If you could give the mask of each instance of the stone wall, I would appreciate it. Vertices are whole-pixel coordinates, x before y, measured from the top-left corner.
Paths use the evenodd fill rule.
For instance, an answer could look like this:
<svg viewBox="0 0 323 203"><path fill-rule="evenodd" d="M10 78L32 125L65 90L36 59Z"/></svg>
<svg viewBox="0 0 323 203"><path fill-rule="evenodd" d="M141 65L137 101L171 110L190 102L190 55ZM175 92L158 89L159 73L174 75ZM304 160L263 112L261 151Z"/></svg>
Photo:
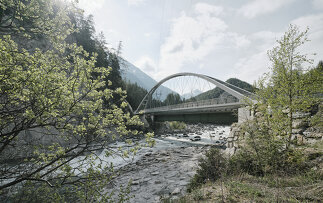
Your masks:
<svg viewBox="0 0 323 203"><path fill-rule="evenodd" d="M293 126L292 135L292 141L298 145L307 144L311 144L321 140L323 140L323 127L322 123L323 113L323 102L321 104L314 106L312 111L306 113L298 112L293 115L293 119L292 128ZM242 138L244 135L241 130L241 126L248 120L257 117L261 119L262 115L260 112L255 113L254 117L247 108L239 108L239 122L231 125L231 130L228 138L228 142L227 147L233 149L234 153L238 149L240 145L243 145L243 140ZM318 124L312 126L311 120L313 117L317 117L319 119Z"/></svg>
<svg viewBox="0 0 323 203"><path fill-rule="evenodd" d="M253 119L253 114L248 107L242 107L244 108L239 108L238 111L238 123L242 123L247 121L251 119Z"/></svg>

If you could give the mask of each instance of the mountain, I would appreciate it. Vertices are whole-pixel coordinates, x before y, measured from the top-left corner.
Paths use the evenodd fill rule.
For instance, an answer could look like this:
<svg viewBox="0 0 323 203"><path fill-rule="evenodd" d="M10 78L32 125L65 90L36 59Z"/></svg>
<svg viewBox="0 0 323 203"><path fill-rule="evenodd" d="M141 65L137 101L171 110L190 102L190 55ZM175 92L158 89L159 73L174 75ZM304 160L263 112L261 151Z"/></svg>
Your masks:
<svg viewBox="0 0 323 203"><path fill-rule="evenodd" d="M244 81L240 80L236 78L231 78L226 81L226 82L233 85L245 90L250 92L253 93L255 91L254 86L253 86L250 84Z"/></svg>
<svg viewBox="0 0 323 203"><path fill-rule="evenodd" d="M230 94L227 93L223 90L218 87L215 88L200 94L190 99L190 100L194 101L195 100L203 100L215 98L225 98L229 97ZM230 84L234 85L242 89L246 90L250 92L254 92L254 87L250 84L246 82L240 80L236 78L231 78L226 81L226 82ZM232 99L235 100L237 99ZM233 97L232 95L231 97Z"/></svg>
<svg viewBox="0 0 323 203"><path fill-rule="evenodd" d="M196 89L194 90L190 93L186 93L181 95L181 98L186 99L190 99L188 98L194 97L202 93L204 93L200 90Z"/></svg>
<svg viewBox="0 0 323 203"><path fill-rule="evenodd" d="M157 81L156 81L149 76L134 65L126 60L119 57L120 68L121 72L121 76L123 80L137 85L147 90L148 91L157 84ZM160 99L164 100L167 96L169 93L173 93L175 92L168 88L161 85L158 89L158 94L159 92L161 96L162 95Z"/></svg>

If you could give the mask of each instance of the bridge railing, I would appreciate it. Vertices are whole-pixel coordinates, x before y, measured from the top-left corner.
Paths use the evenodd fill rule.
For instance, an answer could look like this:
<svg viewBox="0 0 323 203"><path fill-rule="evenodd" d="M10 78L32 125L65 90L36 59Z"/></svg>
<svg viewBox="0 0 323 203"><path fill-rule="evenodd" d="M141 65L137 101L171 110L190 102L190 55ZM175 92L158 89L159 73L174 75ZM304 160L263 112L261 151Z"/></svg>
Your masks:
<svg viewBox="0 0 323 203"><path fill-rule="evenodd" d="M203 100L194 102L190 102L178 104L165 106L157 107L146 109L145 108L145 112L150 112L165 111L175 109L193 108L196 107L208 106L220 104L237 103L231 98L215 98L213 99Z"/></svg>

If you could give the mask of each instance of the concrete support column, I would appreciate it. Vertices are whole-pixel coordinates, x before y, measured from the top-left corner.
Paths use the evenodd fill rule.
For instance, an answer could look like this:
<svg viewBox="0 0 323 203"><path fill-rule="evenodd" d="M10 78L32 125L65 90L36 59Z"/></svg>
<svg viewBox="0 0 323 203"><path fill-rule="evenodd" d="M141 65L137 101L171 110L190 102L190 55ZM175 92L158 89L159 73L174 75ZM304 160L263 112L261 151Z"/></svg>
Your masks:
<svg viewBox="0 0 323 203"><path fill-rule="evenodd" d="M238 110L238 123L241 123L246 121L249 120L253 119L253 114L248 108L244 107L240 108Z"/></svg>
<svg viewBox="0 0 323 203"><path fill-rule="evenodd" d="M146 118L144 114L140 115L140 120L144 123L144 127L147 128L149 127L149 123Z"/></svg>

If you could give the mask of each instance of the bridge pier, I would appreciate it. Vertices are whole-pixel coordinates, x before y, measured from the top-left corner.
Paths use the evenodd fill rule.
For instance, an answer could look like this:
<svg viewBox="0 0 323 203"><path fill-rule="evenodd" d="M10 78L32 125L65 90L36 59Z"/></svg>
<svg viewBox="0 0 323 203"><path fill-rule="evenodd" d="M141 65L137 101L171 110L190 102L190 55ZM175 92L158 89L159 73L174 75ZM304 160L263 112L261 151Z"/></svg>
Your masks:
<svg viewBox="0 0 323 203"><path fill-rule="evenodd" d="M150 115L150 118L153 124L155 121L155 116L154 115Z"/></svg>
<svg viewBox="0 0 323 203"><path fill-rule="evenodd" d="M243 108L238 108L238 123L242 123L249 120L253 119L253 113L254 112L250 111L250 109L246 107L241 107Z"/></svg>
<svg viewBox="0 0 323 203"><path fill-rule="evenodd" d="M147 117L143 114L139 116L141 117L140 118L141 122L143 122L145 128L148 128L150 125L146 118Z"/></svg>

